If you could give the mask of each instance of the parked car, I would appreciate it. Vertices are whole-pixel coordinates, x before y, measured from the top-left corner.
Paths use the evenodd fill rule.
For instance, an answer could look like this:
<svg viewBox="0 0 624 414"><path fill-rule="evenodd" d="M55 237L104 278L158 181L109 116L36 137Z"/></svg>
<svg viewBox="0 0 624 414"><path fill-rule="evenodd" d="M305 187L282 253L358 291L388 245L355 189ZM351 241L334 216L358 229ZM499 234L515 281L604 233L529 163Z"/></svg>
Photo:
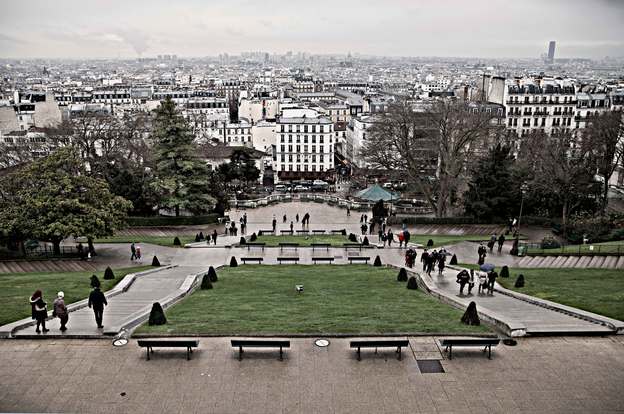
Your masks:
<svg viewBox="0 0 624 414"><path fill-rule="evenodd" d="M287 187L284 185L280 184L275 186L275 191L281 192L285 192L287 191Z"/></svg>

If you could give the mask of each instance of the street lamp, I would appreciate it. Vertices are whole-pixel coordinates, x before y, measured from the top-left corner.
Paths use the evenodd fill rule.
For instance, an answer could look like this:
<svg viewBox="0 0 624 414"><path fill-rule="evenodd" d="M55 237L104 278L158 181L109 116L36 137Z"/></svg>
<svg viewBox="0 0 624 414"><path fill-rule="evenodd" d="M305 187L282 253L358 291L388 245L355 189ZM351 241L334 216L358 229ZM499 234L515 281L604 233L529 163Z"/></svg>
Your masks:
<svg viewBox="0 0 624 414"><path fill-rule="evenodd" d="M520 188L521 192L521 204L520 209L517 226L514 246L515 254L518 255L519 251L519 245L520 229L523 207L523 205L524 197L528 190L528 186L525 181L521 186Z"/></svg>

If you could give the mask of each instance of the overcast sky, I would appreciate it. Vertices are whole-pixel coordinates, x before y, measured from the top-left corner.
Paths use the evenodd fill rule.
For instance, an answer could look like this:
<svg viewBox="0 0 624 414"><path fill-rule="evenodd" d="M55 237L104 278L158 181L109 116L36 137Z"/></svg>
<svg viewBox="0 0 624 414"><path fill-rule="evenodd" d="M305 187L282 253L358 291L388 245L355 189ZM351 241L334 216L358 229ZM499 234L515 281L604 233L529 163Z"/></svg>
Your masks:
<svg viewBox="0 0 624 414"><path fill-rule="evenodd" d="M81 58L153 56L159 54L176 54L180 56L204 56L225 53L235 54L245 51L333 53L353 53L404 56L537 57L546 51L548 40L557 40L557 57L585 57L624 56L624 0L268 0L34 0L22 1L0 0L0 57L66 57Z"/></svg>

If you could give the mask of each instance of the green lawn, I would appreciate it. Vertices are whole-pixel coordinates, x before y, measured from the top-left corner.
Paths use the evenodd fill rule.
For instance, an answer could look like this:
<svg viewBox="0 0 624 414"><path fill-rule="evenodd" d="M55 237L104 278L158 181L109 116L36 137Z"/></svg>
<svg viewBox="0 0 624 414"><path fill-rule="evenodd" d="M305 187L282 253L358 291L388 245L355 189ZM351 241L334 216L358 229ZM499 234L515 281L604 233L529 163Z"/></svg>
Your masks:
<svg viewBox="0 0 624 414"><path fill-rule="evenodd" d="M154 334L166 333L179 334L257 334L264 333L287 334L297 333L318 334L347 333L373 334L399 332L410 333L485 333L490 332L486 326L474 327L461 324L461 311L441 303L434 298L420 291L408 290L405 283L396 282L397 271L389 268L376 268L364 265L352 266L323 265L319 266L290 265L286 266L245 265L235 268L223 268L217 272L219 279L211 290L198 290L166 312L168 324L159 326L141 326L136 332ZM304 293L297 293L294 287L298 284L304 284Z"/></svg>
<svg viewBox="0 0 624 414"><path fill-rule="evenodd" d="M58 291L62 290L65 294L65 303L69 304L87 298L90 291L90 276L94 273L84 272L40 273L22 273L0 274L0 313L0 326L15 321L31 316L31 310L29 299L33 292L38 289L42 290L45 300L48 304L48 309L52 310L52 305ZM139 272L151 268L151 266L114 269L115 280L103 280L103 271L95 272L102 283L102 290L109 290L128 273Z"/></svg>
<svg viewBox="0 0 624 414"><path fill-rule="evenodd" d="M118 235L114 236L95 240L95 243L145 243L159 245L167 247L184 247L185 244L195 242L195 236L178 236L182 246L174 246L173 243L175 236L142 236Z"/></svg>
<svg viewBox="0 0 624 414"><path fill-rule="evenodd" d="M527 255L556 255L562 253L598 254L601 253L617 254L618 253L624 255L624 240L614 241L601 243L597 243L577 245L572 245L562 246L561 248L547 249L539 249L533 248L527 249Z"/></svg>
<svg viewBox="0 0 624 414"><path fill-rule="evenodd" d="M302 246L309 246L313 243L329 243L333 245L340 246L344 243L349 243L347 236L328 234L326 235L266 235L258 236L256 242L261 242L266 243L267 246L277 246L281 243L298 243Z"/></svg>
<svg viewBox="0 0 624 414"><path fill-rule="evenodd" d="M433 235L429 234L424 235L416 234L410 234L410 243L420 244L426 247L428 240L432 239L434 243L433 247L443 246L458 243L464 241L485 241L489 240L490 236L484 235ZM395 242L398 243L398 240L395 233Z"/></svg>
<svg viewBox="0 0 624 414"><path fill-rule="evenodd" d="M577 308L620 320L624 320L624 272L619 270L561 268L510 268L510 277L504 279L499 277L497 281L505 288L526 294ZM520 288L513 287L518 274L523 274L525 278L525 288ZM470 268L478 268L478 265L460 264L459 266ZM500 266L495 270L500 273Z"/></svg>

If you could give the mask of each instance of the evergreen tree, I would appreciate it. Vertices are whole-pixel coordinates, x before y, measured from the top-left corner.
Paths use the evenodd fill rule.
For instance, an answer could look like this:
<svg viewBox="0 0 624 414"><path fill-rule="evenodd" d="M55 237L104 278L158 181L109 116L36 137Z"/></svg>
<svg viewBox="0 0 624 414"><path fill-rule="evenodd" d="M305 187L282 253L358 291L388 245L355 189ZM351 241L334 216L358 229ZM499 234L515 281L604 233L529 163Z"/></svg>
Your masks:
<svg viewBox="0 0 624 414"><path fill-rule="evenodd" d="M194 142L194 138L187 122L177 110L173 101L168 97L156 111L153 130L153 138L155 142L155 153L157 178L155 186L160 196L160 206L174 211L177 217L183 209L195 214L201 214L210 211L214 205L215 201L208 193L208 172L206 164L198 158L198 147Z"/></svg>
<svg viewBox="0 0 624 414"><path fill-rule="evenodd" d="M510 152L510 148L499 143L488 152L487 156L480 160L472 170L472 177L468 185L469 189L464 195L464 203L465 213L480 220L489 221L499 219L506 219L517 215L518 205L520 199L519 186L515 184L516 179L514 169L515 160Z"/></svg>

